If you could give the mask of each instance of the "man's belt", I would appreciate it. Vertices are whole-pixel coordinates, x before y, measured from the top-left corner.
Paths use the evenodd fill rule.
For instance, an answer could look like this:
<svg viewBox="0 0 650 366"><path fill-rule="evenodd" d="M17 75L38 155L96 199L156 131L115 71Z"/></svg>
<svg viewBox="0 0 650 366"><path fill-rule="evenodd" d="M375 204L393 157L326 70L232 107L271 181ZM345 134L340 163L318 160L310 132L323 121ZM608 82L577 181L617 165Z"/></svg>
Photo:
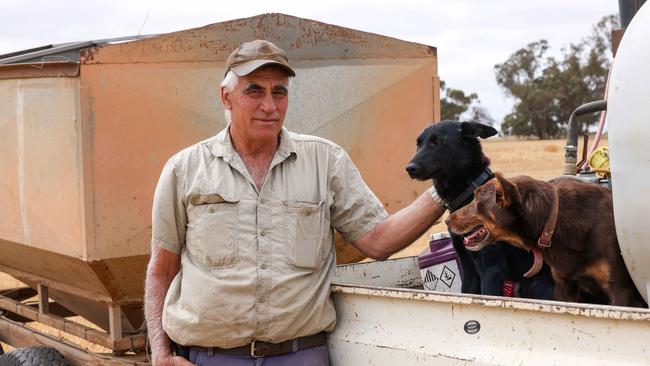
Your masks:
<svg viewBox="0 0 650 366"><path fill-rule="evenodd" d="M282 355L298 351L304 349L325 345L327 341L324 331L310 336L301 337L283 342L279 343L271 343L259 341L254 341L248 345L232 348L206 347L192 346L188 347L176 345L178 355L189 353L189 349L193 349L202 352L206 352L210 355L220 354L233 355L246 355L252 357L258 357Z"/></svg>

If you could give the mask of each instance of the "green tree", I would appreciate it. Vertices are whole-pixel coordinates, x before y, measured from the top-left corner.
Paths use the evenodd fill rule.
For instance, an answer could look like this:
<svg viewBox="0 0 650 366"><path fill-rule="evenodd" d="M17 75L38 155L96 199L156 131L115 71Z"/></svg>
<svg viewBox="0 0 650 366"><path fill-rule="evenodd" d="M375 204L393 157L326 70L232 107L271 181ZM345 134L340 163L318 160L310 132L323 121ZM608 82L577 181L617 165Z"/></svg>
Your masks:
<svg viewBox="0 0 650 366"><path fill-rule="evenodd" d="M590 36L561 50L560 57L548 56L550 46L546 40L540 40L529 44L511 55L504 63L495 65L496 80L508 96L515 100L512 112L505 116L501 126L503 134L512 135L534 136L540 139L557 138L564 134L567 121L572 111L583 103L603 98L610 61L609 52L611 48L611 30L617 27L617 19L613 14L601 19L594 27ZM583 132L587 131L589 126L597 122L597 115L580 117L579 121Z"/></svg>
<svg viewBox="0 0 650 366"><path fill-rule="evenodd" d="M494 119L490 116L486 109L482 106L476 93L467 94L463 91L459 89L448 88L444 81L440 81L440 88L443 95L441 99L441 120L452 120L456 121L460 120L471 121L492 125L495 123Z"/></svg>

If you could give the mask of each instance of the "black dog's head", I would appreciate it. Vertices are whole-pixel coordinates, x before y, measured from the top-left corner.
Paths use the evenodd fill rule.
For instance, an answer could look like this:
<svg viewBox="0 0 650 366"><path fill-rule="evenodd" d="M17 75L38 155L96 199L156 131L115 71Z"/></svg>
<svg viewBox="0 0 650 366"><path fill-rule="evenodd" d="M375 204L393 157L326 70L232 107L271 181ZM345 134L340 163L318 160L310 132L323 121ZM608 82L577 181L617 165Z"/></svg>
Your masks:
<svg viewBox="0 0 650 366"><path fill-rule="evenodd" d="M474 122L441 121L426 128L417 138L417 151L415 155L406 167L407 172L412 179L424 180L467 175L472 168L479 164L481 168L487 164L487 159L483 154L478 138L487 138L497 134L497 130L489 126Z"/></svg>

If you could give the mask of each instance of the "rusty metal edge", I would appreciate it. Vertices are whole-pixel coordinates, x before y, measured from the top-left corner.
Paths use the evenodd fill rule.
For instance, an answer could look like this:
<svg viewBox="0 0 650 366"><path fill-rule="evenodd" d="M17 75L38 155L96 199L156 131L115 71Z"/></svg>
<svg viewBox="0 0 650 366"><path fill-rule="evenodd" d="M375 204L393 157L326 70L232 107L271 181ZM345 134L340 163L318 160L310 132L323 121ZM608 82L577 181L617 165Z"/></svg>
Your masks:
<svg viewBox="0 0 650 366"><path fill-rule="evenodd" d="M396 299L423 301L463 305L474 305L510 309L580 316L595 318L618 320L650 321L650 309L634 308L589 304L571 303L543 300L516 298L516 299L494 296L463 294L453 294L441 292L435 292L413 289L390 288L341 284L331 285L331 293L382 297Z"/></svg>
<svg viewBox="0 0 650 366"><path fill-rule="evenodd" d="M312 22L327 27L335 27L347 31L366 35L372 37L377 37L396 41L418 47L426 48L429 53L428 57L437 57L437 47L417 42L404 40L396 37L384 35L383 34L356 29L325 22L309 18L305 18L278 12L270 12L268 13L264 13L249 17L234 19L222 22L223 23L232 23L250 20L267 16L272 17L284 17L292 19ZM187 30L197 30L202 28L206 28L217 23L215 23ZM180 33L185 30L181 30L174 33Z"/></svg>
<svg viewBox="0 0 650 366"><path fill-rule="evenodd" d="M51 288L67 293L89 299L99 302L108 303L116 302L107 294L79 288L51 279L43 277L22 271L0 265L0 271L10 275L18 279L23 278L26 280L47 285ZM126 299L126 303L137 302L137 299ZM123 304L121 301L117 303Z"/></svg>
<svg viewBox="0 0 650 366"><path fill-rule="evenodd" d="M150 38L128 42L127 47L141 47L148 45L148 42L165 41L184 34L189 34L204 31L212 31L212 27L219 26L226 28L244 22L262 21L270 17L283 17L292 20L310 22L321 26L326 29L336 28L343 31L356 33L371 38L383 39L410 45L411 47L419 49L421 53L416 55L400 56L402 58L432 58L437 59L437 47L371 32L364 31L306 18L276 12L274 13L264 13L249 17L233 19L192 28L166 33L158 34ZM97 60L97 55L103 48L117 47L121 47L126 44L107 44L84 48L80 50L80 63L85 65L104 64L130 64L135 62L132 60L120 60L109 57L107 59ZM227 55L223 55L223 57L205 57L203 58L195 57L191 59L179 59L171 61L136 61L143 64L152 63L204 62L226 61ZM342 58L338 56L327 57L321 56L317 58L311 57L301 57L291 56L292 62L316 60L337 60ZM366 56L362 57L352 57L349 59L392 59L396 57L374 56Z"/></svg>
<svg viewBox="0 0 650 366"><path fill-rule="evenodd" d="M141 361L146 356L116 356L105 354L99 354L87 351L64 340L52 337L37 330L28 327L21 323L12 321L0 316L0 341L15 347L27 347L40 345L57 349L66 359L73 366L91 365L106 366L149 365L149 363Z"/></svg>
<svg viewBox="0 0 650 366"><path fill-rule="evenodd" d="M5 79L35 78L54 77L78 77L80 72L80 67L79 63L73 62L62 61L60 62L34 63L10 64L6 64L0 65L0 80Z"/></svg>

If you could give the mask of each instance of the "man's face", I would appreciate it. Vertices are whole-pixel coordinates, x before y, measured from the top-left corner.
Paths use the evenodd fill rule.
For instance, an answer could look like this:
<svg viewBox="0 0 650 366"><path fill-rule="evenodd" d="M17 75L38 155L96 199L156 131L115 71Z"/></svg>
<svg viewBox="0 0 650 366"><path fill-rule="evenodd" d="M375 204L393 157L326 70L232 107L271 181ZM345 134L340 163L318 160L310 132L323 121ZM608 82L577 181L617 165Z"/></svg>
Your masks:
<svg viewBox="0 0 650 366"><path fill-rule="evenodd" d="M221 96L225 107L231 111L231 131L246 141L262 141L276 139L282 127L288 106L288 92L289 78L286 72L276 67L263 67L245 76L239 77L238 83L231 92L221 89Z"/></svg>

